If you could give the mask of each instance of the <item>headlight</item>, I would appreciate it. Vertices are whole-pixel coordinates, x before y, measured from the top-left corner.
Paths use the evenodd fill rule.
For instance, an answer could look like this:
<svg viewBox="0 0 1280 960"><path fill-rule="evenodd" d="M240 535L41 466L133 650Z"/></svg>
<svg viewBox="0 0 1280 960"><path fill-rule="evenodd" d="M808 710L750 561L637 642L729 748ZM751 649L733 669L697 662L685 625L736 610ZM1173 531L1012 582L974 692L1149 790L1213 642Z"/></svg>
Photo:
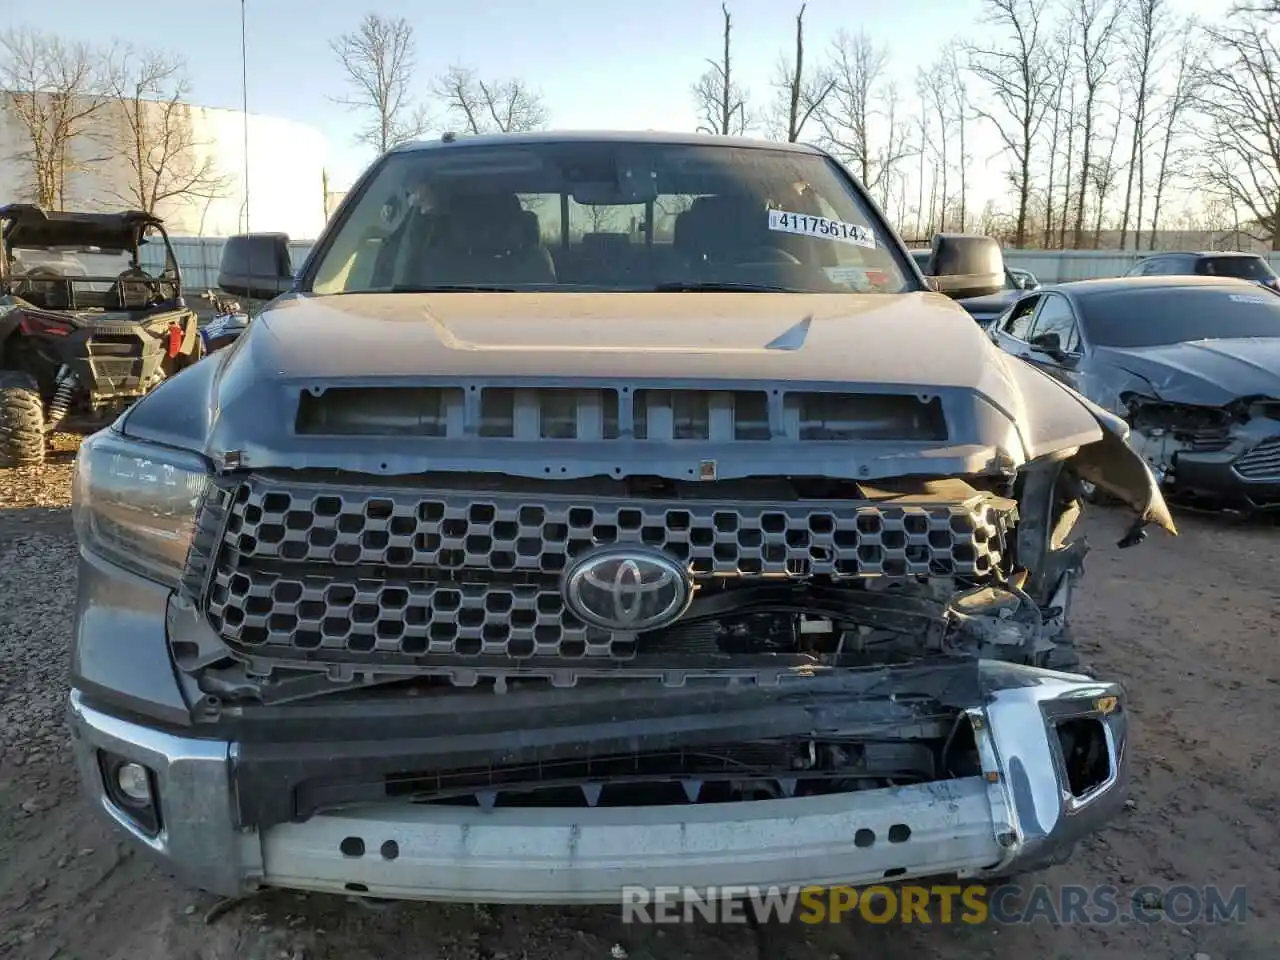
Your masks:
<svg viewBox="0 0 1280 960"><path fill-rule="evenodd" d="M81 545L118 565L156 581L175 586L181 577L194 531L197 513L210 481L209 463L198 455L164 446L128 440L108 428L83 441L77 456L72 488L72 506L75 528Z"/></svg>

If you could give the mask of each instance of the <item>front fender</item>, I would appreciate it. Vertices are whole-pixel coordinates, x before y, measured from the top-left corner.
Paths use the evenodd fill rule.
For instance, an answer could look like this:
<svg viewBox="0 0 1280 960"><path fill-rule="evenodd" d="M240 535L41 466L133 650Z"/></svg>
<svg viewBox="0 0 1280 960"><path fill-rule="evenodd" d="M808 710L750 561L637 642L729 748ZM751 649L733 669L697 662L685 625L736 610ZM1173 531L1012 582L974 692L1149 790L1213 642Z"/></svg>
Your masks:
<svg viewBox="0 0 1280 960"><path fill-rule="evenodd" d="M1102 439L1082 447L1069 461L1079 477L1127 504L1138 514L1139 526L1154 524L1176 536L1177 531L1169 509L1153 473L1148 465L1127 442L1130 429L1125 421L1081 396L1076 396L1094 415L1103 429Z"/></svg>
<svg viewBox="0 0 1280 960"><path fill-rule="evenodd" d="M1010 357L1006 368L1017 387L1021 405L1015 414L1028 460L1032 460L1061 451L1076 449L1067 461L1077 476L1131 507L1137 515L1137 522L1124 541L1127 546L1141 539L1141 528L1152 523L1175 535L1177 531L1168 507L1150 468L1127 442L1130 430L1126 422L1066 384L1029 363Z"/></svg>

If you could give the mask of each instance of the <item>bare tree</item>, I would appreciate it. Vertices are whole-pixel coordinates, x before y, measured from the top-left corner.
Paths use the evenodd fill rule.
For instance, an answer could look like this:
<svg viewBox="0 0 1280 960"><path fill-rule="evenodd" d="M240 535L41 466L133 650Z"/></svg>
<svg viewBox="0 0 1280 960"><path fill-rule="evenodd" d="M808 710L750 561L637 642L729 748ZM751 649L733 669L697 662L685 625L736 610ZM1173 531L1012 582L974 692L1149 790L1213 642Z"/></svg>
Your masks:
<svg viewBox="0 0 1280 960"><path fill-rule="evenodd" d="M1057 248L1065 249L1067 245L1067 233L1070 216L1069 212L1073 195L1073 164L1075 156L1075 134L1077 127L1077 103L1078 91L1073 73L1070 77L1071 82L1067 92L1068 100L1066 111L1065 127L1067 134L1063 171L1064 177L1062 200L1058 228Z"/></svg>
<svg viewBox="0 0 1280 960"><path fill-rule="evenodd" d="M1094 145L1096 110L1100 93L1110 68L1114 41L1118 27L1121 8L1114 0L1074 0L1072 10L1072 26L1077 42L1076 53L1079 59L1084 94L1081 139L1080 184L1073 231L1073 247L1080 248L1083 242L1088 185L1091 180L1091 156Z"/></svg>
<svg viewBox="0 0 1280 960"><path fill-rule="evenodd" d="M1162 211L1162 205L1172 178L1179 172L1178 155L1178 137L1185 115L1195 99L1197 86L1196 62L1200 55L1200 48L1196 41L1192 22L1188 20L1182 32L1183 39L1177 54L1173 89L1164 102L1159 124L1163 129L1160 154L1154 188L1153 204L1147 248L1154 250Z"/></svg>
<svg viewBox="0 0 1280 960"><path fill-rule="evenodd" d="M967 172L972 158L967 151L966 138L967 120L971 109L964 71L961 64L959 46L951 41L944 50L943 59L944 70L951 98L957 132L959 191L958 229L962 234L966 230L968 185Z"/></svg>
<svg viewBox="0 0 1280 960"><path fill-rule="evenodd" d="M1090 184L1094 190L1096 207L1094 213L1095 217L1092 244L1093 249L1097 249L1100 244L1104 218L1110 196L1119 181L1120 167L1115 160L1115 154L1123 121L1123 106L1117 106L1115 119L1111 128L1111 136L1106 142L1105 151L1098 154L1090 170Z"/></svg>
<svg viewBox="0 0 1280 960"><path fill-rule="evenodd" d="M591 233L617 232L617 220L619 211L617 207L605 204L587 205L585 210Z"/></svg>
<svg viewBox="0 0 1280 960"><path fill-rule="evenodd" d="M412 27L404 18L386 19L376 13L365 14L356 30L332 40L329 45L342 66L348 86L354 91L351 96L337 101L351 109L371 113L371 119L355 138L382 153L398 144L421 136L429 126L425 110L413 102L410 93L416 61L416 44Z"/></svg>
<svg viewBox="0 0 1280 960"><path fill-rule="evenodd" d="M112 100L110 115L119 141L119 153L131 172L126 186L115 192L117 200L154 214L162 204L172 201L187 202L223 196L230 184L227 178L218 174L212 157L205 149L210 143L197 141L188 103L189 87L183 59L158 51L138 51L126 46L114 64L108 79Z"/></svg>
<svg viewBox="0 0 1280 960"><path fill-rule="evenodd" d="M462 122L464 132L471 134L520 132L541 129L547 124L548 112L540 95L519 79L485 80L469 67L454 65L435 81L435 93L445 104L449 114Z"/></svg>
<svg viewBox="0 0 1280 960"><path fill-rule="evenodd" d="M745 93L733 79L731 45L732 19L726 4L722 3L723 27L723 49L720 61L708 59L708 69L693 86L692 92L700 117L698 132L721 135L742 135L749 124Z"/></svg>
<svg viewBox="0 0 1280 960"><path fill-rule="evenodd" d="M1046 102L1048 115L1053 119L1047 143L1049 157L1044 206L1043 245L1046 249L1052 247L1055 227L1055 188L1058 171L1064 168L1068 197L1070 177L1070 149L1065 164L1060 166L1059 159L1060 140L1065 133L1069 141L1071 134L1071 120L1067 105L1067 94L1075 79L1071 71L1072 59L1068 48L1069 34L1064 30L1055 39L1051 49L1047 56L1051 65L1051 78ZM1064 196L1064 209L1067 201Z"/></svg>
<svg viewBox="0 0 1280 960"><path fill-rule="evenodd" d="M937 176L936 181L939 190L938 229L944 231L948 229L948 201L952 199L949 193L949 176L954 158L948 151L953 140L956 124L953 80L945 53L926 69L920 69L918 85L920 96L921 110L931 115L929 128L937 134L929 137L934 157ZM962 159L959 166L963 172L964 164Z"/></svg>
<svg viewBox="0 0 1280 960"><path fill-rule="evenodd" d="M922 241L940 229L936 219L939 181L938 140L935 134L933 113L927 107L928 93L924 70L920 69L916 74L914 85L914 102L922 107L913 112L913 119L919 139L918 170L918 205L922 214L917 217L918 221L923 220L923 229L917 229L916 241Z"/></svg>
<svg viewBox="0 0 1280 960"><path fill-rule="evenodd" d="M1247 212L1257 240L1269 243L1272 250L1280 250L1280 53L1273 34L1258 16L1247 18L1241 26L1209 28L1208 34L1217 56L1197 67L1195 104L1210 120L1209 137L1204 145L1206 155L1201 174L1208 189L1235 208Z"/></svg>
<svg viewBox="0 0 1280 960"><path fill-rule="evenodd" d="M1233 6L1230 13L1236 15L1260 14L1264 16L1280 16L1280 0L1260 0L1255 3L1239 3Z"/></svg>
<svg viewBox="0 0 1280 960"><path fill-rule="evenodd" d="M72 177L109 158L99 139L96 121L106 103L103 80L103 59L100 53L82 44L68 44L59 38L26 29L15 29L0 36L0 100L4 114L18 131L18 147L10 159L26 169L28 196L45 208L64 208Z"/></svg>
<svg viewBox="0 0 1280 960"><path fill-rule="evenodd" d="M1120 227L1120 248L1126 250L1132 211L1136 247L1142 220L1146 179L1146 149L1148 136L1149 102L1152 96L1155 78L1161 67L1160 56L1169 38L1167 0L1131 0L1125 42L1130 69L1130 87L1134 99L1132 135Z"/></svg>
<svg viewBox="0 0 1280 960"><path fill-rule="evenodd" d="M822 140L840 159L851 165L864 185L882 204L886 203L891 179L899 164L913 152L906 146L910 125L901 114L897 88L887 77L887 51L874 44L866 33L851 34L841 30L832 44L832 86L820 109L814 113L822 129Z"/></svg>
<svg viewBox="0 0 1280 960"><path fill-rule="evenodd" d="M803 18L807 4L802 4L796 17L795 47L793 60L781 55L777 66L774 84L781 98L770 124L776 134L790 142L798 141L807 123L833 89L834 81L824 69L805 73Z"/></svg>
<svg viewBox="0 0 1280 960"><path fill-rule="evenodd" d="M994 101L992 108L977 108L976 113L993 124L1004 150L1013 157L1010 179L1018 195L1018 210L1014 235L1015 247L1025 245L1032 184L1032 165L1034 145L1046 111L1046 90L1050 82L1050 69L1045 57L1041 23L1041 8L1036 0L984 0L986 25L1004 35L1005 45L989 47L973 46L968 47L970 71L987 89Z"/></svg>

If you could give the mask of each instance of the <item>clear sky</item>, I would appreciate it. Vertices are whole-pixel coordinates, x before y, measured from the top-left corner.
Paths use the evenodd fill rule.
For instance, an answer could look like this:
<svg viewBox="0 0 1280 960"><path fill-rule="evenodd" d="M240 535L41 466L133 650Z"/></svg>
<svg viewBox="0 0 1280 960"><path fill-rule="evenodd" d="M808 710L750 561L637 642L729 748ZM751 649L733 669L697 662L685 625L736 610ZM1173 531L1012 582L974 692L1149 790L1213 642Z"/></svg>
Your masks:
<svg viewBox="0 0 1280 960"><path fill-rule="evenodd" d="M464 64L493 79L520 77L542 93L556 128L694 129L697 121L688 88L720 48L720 0L446 0L379 0L368 5L342 0L247 0L249 111L287 117L319 127L329 138L331 188L345 187L373 157L351 143L356 119L331 99L343 93L342 75L329 47L330 39L354 27L366 11L406 18L415 28L418 50L417 86L425 93L433 77L452 64ZM187 58L195 103L239 109L241 102L240 0L128 0L123 4L94 0L0 0L0 29L24 24L97 44L125 34L139 45L180 50ZM944 43L956 35L976 36L979 32L980 0L808 0L806 32L810 52L817 55L837 29L863 30L890 47L892 68L909 95L916 68L931 61ZM733 0L735 63L743 82L757 99L767 95L778 55L792 46L796 0ZM989 150L974 149L974 166L999 176ZM1171 6L1183 13L1198 6L1195 0L1172 0Z"/></svg>

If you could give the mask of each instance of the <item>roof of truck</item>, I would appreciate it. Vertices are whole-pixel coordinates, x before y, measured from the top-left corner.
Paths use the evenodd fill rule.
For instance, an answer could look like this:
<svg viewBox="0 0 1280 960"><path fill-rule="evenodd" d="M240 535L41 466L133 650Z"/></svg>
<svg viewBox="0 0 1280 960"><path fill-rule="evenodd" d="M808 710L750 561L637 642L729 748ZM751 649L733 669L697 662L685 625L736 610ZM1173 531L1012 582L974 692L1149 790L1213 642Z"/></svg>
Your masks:
<svg viewBox="0 0 1280 960"><path fill-rule="evenodd" d="M506 144L533 144L585 142L610 142L724 146L777 150L818 155L825 155L821 149L808 144L776 141L754 138L653 130L635 131L613 130L567 130L471 135L447 133L440 138L412 141L394 148L394 152Z"/></svg>

